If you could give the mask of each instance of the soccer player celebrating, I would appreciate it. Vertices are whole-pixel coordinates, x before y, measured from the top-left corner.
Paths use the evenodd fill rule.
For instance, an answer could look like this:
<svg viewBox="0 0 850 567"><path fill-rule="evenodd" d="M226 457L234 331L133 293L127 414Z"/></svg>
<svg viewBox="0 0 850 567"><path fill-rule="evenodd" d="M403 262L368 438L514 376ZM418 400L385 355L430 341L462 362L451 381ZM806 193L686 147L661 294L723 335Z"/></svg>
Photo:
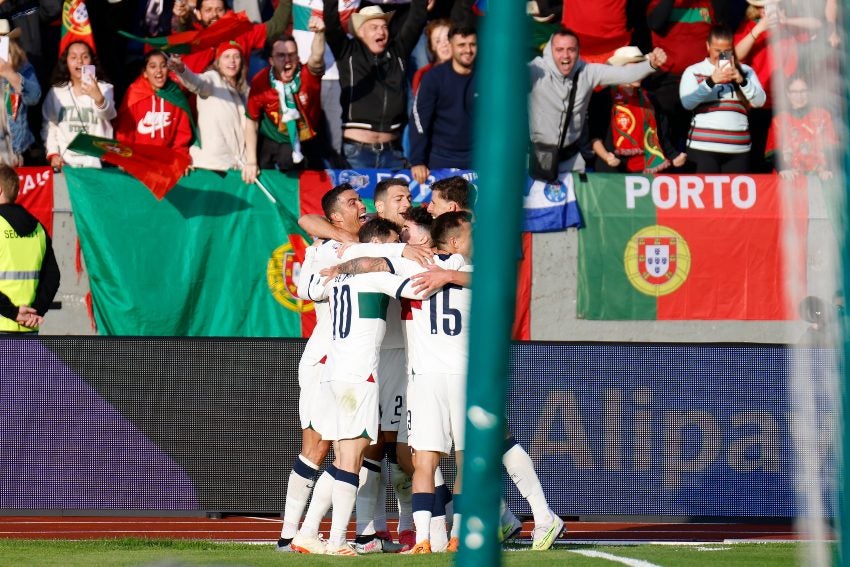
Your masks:
<svg viewBox="0 0 850 567"><path fill-rule="evenodd" d="M283 526L278 546L281 551L299 551L303 553L324 553L325 546L318 538L319 523L330 505L335 469L332 465L315 481L319 468L331 445L315 431L313 421L314 403L331 339L331 320L326 301L315 304L317 324L306 346L299 364L299 410L302 432L302 450L294 464L288 480ZM322 206L327 222L337 230L337 234L347 234L349 239L354 238L366 220L366 210L358 194L346 183L328 191L322 198ZM339 241L331 239L317 242L307 250L298 284L299 296L307 299L311 279L318 279L318 271L339 262L338 252L342 246ZM343 251L343 259L352 258L358 255L399 257L406 246L401 244L355 246ZM312 492L314 496L300 531L298 524Z"/></svg>
<svg viewBox="0 0 850 567"><path fill-rule="evenodd" d="M386 273L373 273L358 275L340 274L325 286L320 278L312 278L309 293L312 300L328 299L332 320L332 342L322 383L323 399L332 402L316 425L324 440L334 441L336 473L332 496L333 509L331 530L325 553L332 555L356 555L356 551L346 544L345 535L356 497L364 450L377 441L379 415L378 388L381 379L378 370L380 347L386 328L388 297L422 299L412 289L409 279ZM386 243L397 242L400 228L385 219L374 219L360 229L360 242Z"/></svg>
<svg viewBox="0 0 850 567"><path fill-rule="evenodd" d="M391 298L389 308L388 325L382 347L379 372L382 377L379 387L381 413L380 442L367 448L364 457L363 481L357 497L357 533L361 535L375 533L383 543L383 551L398 551L408 549L414 545L411 506L411 478L413 467L409 450L405 444L397 446L397 437L400 430L405 430L402 411L407 388L407 363L400 323L400 304ZM404 222L404 214L411 208L411 195L407 182L401 178L387 178L378 183L374 195L375 206L378 216L400 225ZM392 541L386 526L385 493L382 489L381 465L385 452L389 461L391 481L398 498L399 518L399 548ZM311 235L344 241L351 238L350 234L318 215L303 215L298 224ZM407 245L403 251L404 257L424 263L432 261L431 247ZM361 541L361 552L382 550Z"/></svg>

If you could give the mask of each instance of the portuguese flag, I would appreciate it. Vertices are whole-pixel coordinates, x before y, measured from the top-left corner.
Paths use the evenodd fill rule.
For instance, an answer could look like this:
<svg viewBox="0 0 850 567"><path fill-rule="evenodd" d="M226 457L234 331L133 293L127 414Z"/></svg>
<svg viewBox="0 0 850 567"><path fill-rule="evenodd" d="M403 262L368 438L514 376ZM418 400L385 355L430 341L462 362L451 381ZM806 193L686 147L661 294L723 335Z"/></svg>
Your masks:
<svg viewBox="0 0 850 567"><path fill-rule="evenodd" d="M101 335L295 337L308 336L315 323L312 303L295 298L295 278L300 267L294 253L293 240L302 248L308 244L297 224L300 206L298 178L274 171L263 171L263 184L278 203L272 203L257 186L242 184L240 171L220 173L199 169L182 178L179 184L158 202L138 181L116 169L66 168L65 173L82 250L88 272L97 326Z"/></svg>
<svg viewBox="0 0 850 567"><path fill-rule="evenodd" d="M160 200L177 182L190 165L191 161L189 155L161 146L119 142L115 140L82 134L78 134L67 148L82 154L99 158L105 162L121 167L140 181Z"/></svg>
<svg viewBox="0 0 850 567"><path fill-rule="evenodd" d="M119 30L120 34L131 39L150 45L156 49L172 53L183 54L192 53L215 47L222 43L236 38L252 31L254 25L243 12L235 13L230 11L206 28L181 32L164 37L143 38Z"/></svg>
<svg viewBox="0 0 850 567"><path fill-rule="evenodd" d="M59 49L60 54L64 52L70 44L79 41L88 44L92 51L96 51L95 44L85 2L84 0L65 0L63 4L62 13L62 24L61 37Z"/></svg>
<svg viewBox="0 0 850 567"><path fill-rule="evenodd" d="M586 227L579 234L577 317L598 320L775 320L796 318L796 306L802 297L790 297L786 286L794 277L805 279L805 269L790 270L790 265L805 266L805 231L807 215L807 189L804 184L793 193L792 218L785 217L778 178L770 175L656 175L587 175L587 181L575 180L577 198ZM795 238L794 250L787 250L783 231L790 228Z"/></svg>

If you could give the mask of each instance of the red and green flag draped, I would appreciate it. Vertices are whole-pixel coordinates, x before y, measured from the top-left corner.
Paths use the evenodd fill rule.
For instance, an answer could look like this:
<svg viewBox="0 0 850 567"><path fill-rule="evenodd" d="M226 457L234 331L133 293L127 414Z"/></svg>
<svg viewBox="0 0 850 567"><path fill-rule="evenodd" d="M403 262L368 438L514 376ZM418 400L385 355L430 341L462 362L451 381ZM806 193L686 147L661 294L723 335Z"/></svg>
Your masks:
<svg viewBox="0 0 850 567"><path fill-rule="evenodd" d="M134 143L119 142L115 140L82 134L78 134L67 148L73 151L98 158L106 162L120 167L144 184L158 199L162 199L169 190L171 190L189 166L191 161L188 155L174 150L168 147Z"/></svg>
<svg viewBox="0 0 850 567"><path fill-rule="evenodd" d="M65 0L63 4L62 13L62 26L59 50L60 54L64 52L70 44L79 41L88 44L92 51L96 51L95 44L86 5L84 0Z"/></svg>
<svg viewBox="0 0 850 567"><path fill-rule="evenodd" d="M301 212L299 178L274 171L262 171L262 182L278 203L272 203L258 187L244 184L238 171L223 174L199 169L186 176L159 202L138 181L116 169L65 168L68 188L93 295L94 314L100 335L295 337L308 336L315 322L312 303L295 298L295 279L300 268L292 242L302 249L308 244L296 221Z"/></svg>
<svg viewBox="0 0 850 567"><path fill-rule="evenodd" d="M795 318L798 298L790 297L786 285L792 277L805 279L805 235L807 208L805 184L792 195L796 202L786 210L793 210L793 218L785 217L778 178L766 175L740 176L703 175L679 176L611 175L587 176L587 181L574 180L585 228L579 232L577 317L585 319L606 320L775 320ZM784 235L786 229L797 235L795 251L786 250Z"/></svg>
<svg viewBox="0 0 850 567"><path fill-rule="evenodd" d="M224 42L238 37L251 31L254 25L243 12L237 13L230 11L206 28L181 32L163 37L142 38L123 31L118 31L121 35L152 46L153 48L168 52L180 54L192 53L215 47Z"/></svg>

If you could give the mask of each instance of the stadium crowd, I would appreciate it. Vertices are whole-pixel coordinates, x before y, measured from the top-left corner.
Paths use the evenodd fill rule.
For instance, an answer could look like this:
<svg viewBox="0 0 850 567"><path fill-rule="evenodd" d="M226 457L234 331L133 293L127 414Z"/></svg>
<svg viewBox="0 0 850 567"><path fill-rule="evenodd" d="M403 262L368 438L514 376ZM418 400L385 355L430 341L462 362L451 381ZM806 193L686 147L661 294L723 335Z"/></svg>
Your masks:
<svg viewBox="0 0 850 567"><path fill-rule="evenodd" d="M246 183L254 181L261 169L411 168L414 180L425 182L431 169L471 168L472 104L486 82L476 80L476 25L485 3L478 0L278 0L118 0L71 6L91 24L92 36L59 41L59 1L11 0L0 6L0 37L8 38L7 58L0 46L0 83L7 99L0 161L9 165L100 166L99 159L66 150L78 132L130 142L158 145L191 155L192 167L217 170L239 169ZM753 172L814 173L828 177L824 156L835 146L830 110L803 93L816 76L835 70L835 60L814 54L833 51L841 44L837 0L820 0L813 16L797 0L610 0L599 2L540 0L527 3L535 34L530 53L530 167L536 177L552 179L558 172L538 168L556 158L561 170L613 172ZM179 57L118 34L123 29L140 37L161 38L181 31L206 29L234 10L246 12L256 23L216 46ZM810 134L807 142L777 153L776 134L791 125ZM775 114L771 84L784 85L791 112ZM779 45L783 57L771 55Z"/></svg>
<svg viewBox="0 0 850 567"><path fill-rule="evenodd" d="M31 19L29 0L8 0L2 4L0 74L7 110L0 113L0 162L10 165L49 163L53 167L102 167L99 160L67 149L75 135L83 133L185 153L195 168L241 171L244 182L254 182L262 169L411 169L413 179L424 183L433 169L471 169L474 97L488 85L476 75L478 2L470 0L281 0L275 5L259 0L117 0L93 4L89 14L94 37L65 42L54 65L47 56L58 29ZM298 295L317 302L317 324L299 365L302 448L289 477L279 550L342 555L406 550L413 554L456 549L460 522L456 512L463 482L456 478L451 497L438 463L453 449L459 470L463 459L464 396L469 300L471 187L462 177L451 177L434 183L429 207L412 207L409 187L400 178L383 181L375 191L376 218L368 221L358 193L343 183L322 197L324 215L301 218L301 226L318 240L308 250L300 275ZM539 0L527 3L536 33L529 63L530 175L549 182L570 171L741 173L779 170L782 174L813 173L829 178L827 154L838 143L828 110L810 106L806 87L832 61L811 56L814 45L839 46L836 0L824 0L820 18L797 15L795 0L747 0L746 4L706 0L565 0L558 2ZM529 455L507 434L502 463L534 514L533 549L547 550L562 532L565 523L549 508ZM117 36L119 28L150 38L213 26L233 10L245 10L256 22L213 47L178 56ZM386 457L399 508L398 544L387 531L381 465ZM769 86L778 79L786 88L790 111L774 115ZM522 524L505 506L499 535L503 540L516 536ZM775 137L789 130L806 132L792 148L779 147ZM56 18L57 5L32 3L38 20ZM324 542L318 536L319 520L332 508L331 536ZM344 539L356 500L357 536L352 547ZM794 57L771 57L773 33ZM318 474L333 442L334 463ZM17 313L27 322L37 323L34 313Z"/></svg>

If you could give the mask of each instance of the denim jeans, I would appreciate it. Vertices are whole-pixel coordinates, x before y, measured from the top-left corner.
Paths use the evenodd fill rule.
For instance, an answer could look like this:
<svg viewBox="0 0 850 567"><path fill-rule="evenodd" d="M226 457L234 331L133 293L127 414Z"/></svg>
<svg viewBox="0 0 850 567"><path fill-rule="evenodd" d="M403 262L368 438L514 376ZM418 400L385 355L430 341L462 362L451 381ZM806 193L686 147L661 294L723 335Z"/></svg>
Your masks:
<svg viewBox="0 0 850 567"><path fill-rule="evenodd" d="M346 140L343 140L343 150L344 156L351 169L383 169L398 170L407 168L407 163L400 147L396 143L368 144Z"/></svg>

